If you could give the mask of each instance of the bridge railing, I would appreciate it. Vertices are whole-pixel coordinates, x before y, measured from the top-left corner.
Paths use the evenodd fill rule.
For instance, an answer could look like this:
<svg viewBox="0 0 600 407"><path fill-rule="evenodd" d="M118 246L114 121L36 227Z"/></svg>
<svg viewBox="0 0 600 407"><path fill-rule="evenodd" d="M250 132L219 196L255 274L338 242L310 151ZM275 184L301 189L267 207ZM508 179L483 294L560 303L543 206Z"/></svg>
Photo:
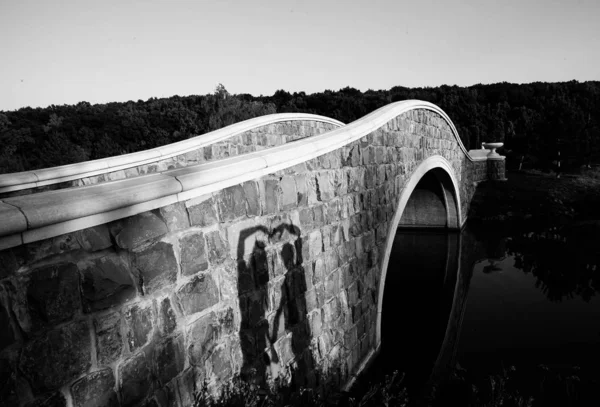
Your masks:
<svg viewBox="0 0 600 407"><path fill-rule="evenodd" d="M79 163L48 168L0 175L0 198L42 191L96 184L103 182L134 177L216 160L280 145L315 135L343 126L342 122L323 116L299 113L283 113L263 116L234 124L218 130L178 142L138 152Z"/></svg>
<svg viewBox="0 0 600 407"><path fill-rule="evenodd" d="M437 113L450 127L452 135L463 154L460 160L475 161L464 147L451 121L441 109L431 103L413 100L393 103L377 110L361 119L335 130L266 149L229 158L183 168L157 169L157 173L73 188L39 192L27 195L9 197L0 199L0 250L94 226L218 191L229 186L282 170L332 152L364 137L387 125L398 126L403 124L392 120L407 112L418 115L420 110L429 110ZM47 171L48 182L69 178L81 178L81 173L106 172L106 169L92 169L96 163L82 163L64 167L52 175L51 169ZM239 134L261 121L257 118L211 133L212 142L220 141L235 134ZM206 145L206 140L187 141L161 147L160 154L176 156L184 150L181 146ZM106 159L112 168L144 162L143 154L157 154L142 152L134 154L137 161L129 156L127 165L120 162L121 157ZM320 117L301 115L304 120L309 118L333 125L340 125L335 121ZM262 123L277 121L290 121L289 117L266 117ZM434 138L426 142L439 144L438 149L451 141ZM484 164L481 176L473 180L484 179L489 171ZM65 167L78 167L80 171L74 175L64 175L73 170ZM146 161L157 160L157 156L146 156ZM430 127L428 131L435 131L435 127ZM42 181L36 181L35 185L40 185Z"/></svg>

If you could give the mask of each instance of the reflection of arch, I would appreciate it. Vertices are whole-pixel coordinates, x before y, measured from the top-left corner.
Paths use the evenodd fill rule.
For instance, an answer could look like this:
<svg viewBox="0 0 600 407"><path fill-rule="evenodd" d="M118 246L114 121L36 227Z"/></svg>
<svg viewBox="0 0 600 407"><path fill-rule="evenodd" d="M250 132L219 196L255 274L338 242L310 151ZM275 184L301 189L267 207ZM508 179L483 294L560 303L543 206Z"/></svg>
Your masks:
<svg viewBox="0 0 600 407"><path fill-rule="evenodd" d="M457 300L457 284L460 261L460 233L448 232L444 229L425 231L399 228L393 243L394 247L390 255L390 272L386 279L381 327L382 334L378 362L382 372L390 373L397 368L406 374L405 384L410 387L410 393L420 391L431 375L446 364L451 364L456 341L451 339L458 328L457 309L454 305ZM403 327L403 332L398 336L398 324Z"/></svg>
<svg viewBox="0 0 600 407"><path fill-rule="evenodd" d="M462 225L462 215L460 211L460 199L458 187L458 183L454 175L454 171L451 165L446 159L441 156L436 155L428 158L421 163L413 173L405 185L401 193L394 217L388 231L381 271L381 277L379 282L378 293L375 348L378 350L381 344L381 321L384 289L389 260L396 232L404 213L413 193L419 186L420 181L429 173L428 178L433 176L439 181L440 189L440 195L444 200L446 217L445 227L456 230ZM412 219L419 220L416 216ZM419 209L416 205L414 209Z"/></svg>

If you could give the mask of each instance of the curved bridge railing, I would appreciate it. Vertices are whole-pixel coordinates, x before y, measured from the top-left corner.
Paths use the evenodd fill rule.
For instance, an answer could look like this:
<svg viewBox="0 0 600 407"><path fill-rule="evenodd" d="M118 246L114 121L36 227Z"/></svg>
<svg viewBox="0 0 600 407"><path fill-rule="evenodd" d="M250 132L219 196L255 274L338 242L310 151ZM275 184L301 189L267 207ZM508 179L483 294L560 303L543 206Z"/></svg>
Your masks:
<svg viewBox="0 0 600 407"><path fill-rule="evenodd" d="M340 148L355 141L380 128L393 119L410 110L423 109L435 112L448 123L457 142L467 159L473 161L461 141L456 129L449 118L439 107L425 101L409 100L387 105L356 121L332 131L268 149L203 164L163 171L159 173L80 187L63 189L0 199L0 249L49 238L111 221L218 191L224 188L305 162ZM244 131L261 121L257 118L210 133L210 141L215 142ZM208 141L192 139L159 148L163 154L180 154L187 148ZM141 152L132 154L128 159L130 164L123 164L120 157L107 158L102 165L111 163L113 169L121 165L132 165L141 163L144 154L158 154L158 152ZM79 173L71 177L81 176L84 170L95 171L86 162L65 167L79 168ZM266 117L262 120L262 125L278 120L290 120L290 117ZM67 172L54 173L54 181ZM327 118L331 124L340 123ZM439 139L440 144L449 141Z"/></svg>
<svg viewBox="0 0 600 407"><path fill-rule="evenodd" d="M250 119L198 136L178 142L138 152L84 162L36 170L6 174L0 174L0 195L19 195L24 193L17 191L31 190L56 189L94 184L177 168L276 146L341 127L343 123L337 120L318 115L299 113L280 113ZM272 128L278 125L282 127Z"/></svg>

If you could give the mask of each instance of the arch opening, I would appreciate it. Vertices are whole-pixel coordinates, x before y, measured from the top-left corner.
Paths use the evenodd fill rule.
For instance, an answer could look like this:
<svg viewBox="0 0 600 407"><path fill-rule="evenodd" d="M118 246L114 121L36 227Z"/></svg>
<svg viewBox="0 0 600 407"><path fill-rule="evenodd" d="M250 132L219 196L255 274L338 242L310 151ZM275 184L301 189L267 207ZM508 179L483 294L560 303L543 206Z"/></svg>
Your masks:
<svg viewBox="0 0 600 407"><path fill-rule="evenodd" d="M381 344L379 358L379 369L381 374L391 374L395 369L406 374L406 383L412 391L417 391L428 383L431 376L435 374L436 364L440 357L451 317L459 268L459 254L460 234L444 229L419 230L398 228L389 262L387 279L384 290L381 320Z"/></svg>
<svg viewBox="0 0 600 407"><path fill-rule="evenodd" d="M436 168L430 170L422 176L416 185L409 198L404 209L398 225L399 228L438 228L459 229L457 201L455 197L452 182L447 172L440 168Z"/></svg>
<svg viewBox="0 0 600 407"><path fill-rule="evenodd" d="M447 160L440 156L432 156L423 161L415 170L402 189L395 215L388 231L378 290L378 310L376 326L376 355L386 350L381 339L385 333L388 348L392 347L392 356L384 352L383 357L393 363L404 363L408 369L413 361L424 362L425 369L415 375L417 382L436 363L446 330L454 292L459 258L459 238L457 232L462 224L458 186L453 168ZM382 333L382 317L387 310L385 330ZM416 346L424 350L417 355ZM402 299L401 303L394 303L394 299ZM411 353L416 357L411 360Z"/></svg>

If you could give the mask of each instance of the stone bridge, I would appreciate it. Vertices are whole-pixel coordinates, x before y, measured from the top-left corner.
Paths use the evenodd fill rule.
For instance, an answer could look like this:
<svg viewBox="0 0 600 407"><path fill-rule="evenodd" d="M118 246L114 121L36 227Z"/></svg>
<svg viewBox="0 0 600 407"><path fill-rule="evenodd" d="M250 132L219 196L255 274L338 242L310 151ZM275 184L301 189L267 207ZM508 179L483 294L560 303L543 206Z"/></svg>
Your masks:
<svg viewBox="0 0 600 407"><path fill-rule="evenodd" d="M417 100L390 104L348 125L321 116L294 114L271 115L244 122L179 143L129 155L31 172L0 175L0 405L71 406L122 405L191 406L194 394L205 381L214 390L235 376L258 383L279 378L295 386L314 386L321 377L334 377L347 386L377 353L381 343L381 313L390 253L398 227L460 229L466 219L470 201L478 181L504 178L504 157L487 157L487 150L466 151L449 117L437 106Z"/></svg>

